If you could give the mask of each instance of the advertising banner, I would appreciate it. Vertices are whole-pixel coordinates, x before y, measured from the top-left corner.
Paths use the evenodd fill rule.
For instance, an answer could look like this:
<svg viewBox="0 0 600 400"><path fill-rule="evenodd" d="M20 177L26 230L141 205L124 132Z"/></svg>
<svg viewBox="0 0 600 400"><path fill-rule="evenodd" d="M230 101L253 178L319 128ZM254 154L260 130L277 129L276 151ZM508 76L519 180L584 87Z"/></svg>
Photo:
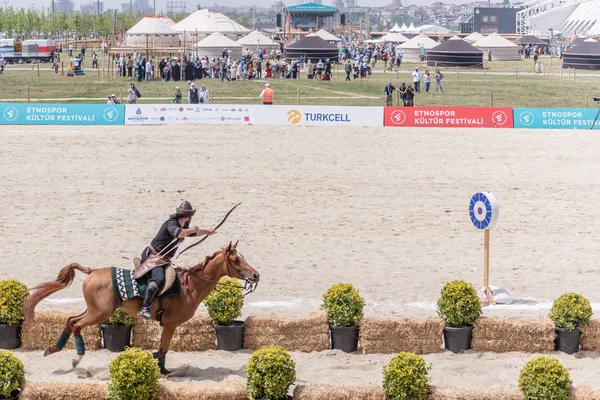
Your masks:
<svg viewBox="0 0 600 400"><path fill-rule="evenodd" d="M595 130L600 129L598 122L594 123L599 113L600 109L550 109L516 108L514 111L514 128L556 129L591 129L593 125Z"/></svg>
<svg viewBox="0 0 600 400"><path fill-rule="evenodd" d="M385 126L400 127L460 127L513 128L513 118L512 109L508 108L466 107L385 107L384 113L385 117Z"/></svg>
<svg viewBox="0 0 600 400"><path fill-rule="evenodd" d="M5 125L124 125L124 113L125 109L123 105L79 104L9 104L5 103L0 105L0 124Z"/></svg>
<svg viewBox="0 0 600 400"><path fill-rule="evenodd" d="M212 104L208 105L188 104L127 104L125 110L125 125L156 125L179 124L217 124L221 125L244 124L250 124L254 122L253 110L252 106L244 105L232 105Z"/></svg>
<svg viewBox="0 0 600 400"><path fill-rule="evenodd" d="M355 107L333 106L284 106L254 105L256 124L265 125L311 126L372 126L379 127L383 126L383 107Z"/></svg>

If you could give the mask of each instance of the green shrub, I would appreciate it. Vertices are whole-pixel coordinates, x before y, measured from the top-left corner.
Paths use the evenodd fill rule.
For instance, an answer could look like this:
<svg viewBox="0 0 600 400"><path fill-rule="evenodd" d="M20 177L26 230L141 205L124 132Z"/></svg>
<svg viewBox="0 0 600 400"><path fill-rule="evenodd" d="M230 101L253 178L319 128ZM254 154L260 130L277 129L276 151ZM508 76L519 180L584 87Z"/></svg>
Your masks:
<svg viewBox="0 0 600 400"><path fill-rule="evenodd" d="M551 309L548 315L551 320L559 327L568 330L574 330L578 328L582 325L588 323L593 313L589 300L580 294L574 293L565 293L555 300Z"/></svg>
<svg viewBox="0 0 600 400"><path fill-rule="evenodd" d="M250 358L246 369L247 375L247 391L253 400L278 400L286 398L289 387L296 379L295 364L290 355L280 346L268 346L255 351Z"/></svg>
<svg viewBox="0 0 600 400"><path fill-rule="evenodd" d="M103 322L103 324L110 325L120 325L133 326L135 323L135 318L126 313L120 309L117 309L112 317Z"/></svg>
<svg viewBox="0 0 600 400"><path fill-rule="evenodd" d="M224 326L228 326L233 325L234 320L240 316L242 308L244 304L244 300L242 293L243 288L237 280L227 277L222 277L219 282L222 285L217 285L216 289L211 292L206 298L204 302L209 314L213 320L214 324Z"/></svg>
<svg viewBox="0 0 600 400"><path fill-rule="evenodd" d="M331 286L323 296L323 303L320 308L327 313L329 323L335 326L345 327L352 326L357 326L359 321L363 315L363 310L365 303L364 299L360 295L358 289L354 288L352 284L345 284L342 283Z"/></svg>
<svg viewBox="0 0 600 400"><path fill-rule="evenodd" d="M0 398L10 398L11 396L17 389L22 388L25 382L25 376L23 362L7 350L0 350Z"/></svg>
<svg viewBox="0 0 600 400"><path fill-rule="evenodd" d="M108 398L112 400L152 400L156 399L158 391L158 379L160 375L160 370L158 366L158 362L150 352L136 348L127 348L124 352L111 361L109 369L110 373L110 381Z"/></svg>
<svg viewBox="0 0 600 400"><path fill-rule="evenodd" d="M567 369L556 358L545 356L540 356L532 359L524 366L520 373L519 380L519 388L524 394L527 400L568 400L572 383Z"/></svg>
<svg viewBox="0 0 600 400"><path fill-rule="evenodd" d="M437 304L438 314L444 318L448 327L466 327L472 325L482 313L480 300L476 290L473 285L464 281L457 280L446 283L442 289Z"/></svg>
<svg viewBox="0 0 600 400"><path fill-rule="evenodd" d="M431 365L427 365L422 357L412 353L400 352L390 360L388 364L383 367L383 389L386 395L387 399L398 400L427 400L429 389L428 387L429 381L428 372L431 368Z"/></svg>
<svg viewBox="0 0 600 400"><path fill-rule="evenodd" d="M27 286L19 281L13 280L4 280L0 282L0 324L16 324L20 323L24 316L23 311L24 304L29 295Z"/></svg>

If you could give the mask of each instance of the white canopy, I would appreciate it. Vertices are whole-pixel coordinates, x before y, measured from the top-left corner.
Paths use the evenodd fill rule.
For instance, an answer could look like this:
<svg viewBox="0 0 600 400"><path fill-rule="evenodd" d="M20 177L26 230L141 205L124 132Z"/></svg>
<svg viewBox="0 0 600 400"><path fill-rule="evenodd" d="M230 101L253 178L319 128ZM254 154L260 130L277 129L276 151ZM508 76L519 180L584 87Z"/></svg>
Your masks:
<svg viewBox="0 0 600 400"><path fill-rule="evenodd" d="M196 44L199 56L207 55L209 57L221 58L223 49L231 49L231 55L232 59L237 59L241 58L242 50L242 45L237 43L220 32L215 32L200 41Z"/></svg>
<svg viewBox="0 0 600 400"><path fill-rule="evenodd" d="M455 35L455 36L450 37L448 40L462 40L462 38L459 38L461 37Z"/></svg>
<svg viewBox="0 0 600 400"><path fill-rule="evenodd" d="M387 42L402 43L407 42L409 39L400 33L388 33L381 38L383 42Z"/></svg>
<svg viewBox="0 0 600 400"><path fill-rule="evenodd" d="M463 39L469 43L473 43L477 42L485 37L481 34L477 32L473 32Z"/></svg>
<svg viewBox="0 0 600 400"><path fill-rule="evenodd" d="M513 61L518 60L518 46L514 43L506 39L497 33L493 33L473 44L473 45L481 50L486 54L491 54L491 60L506 61Z"/></svg>
<svg viewBox="0 0 600 400"><path fill-rule="evenodd" d="M400 32L407 32L408 30L408 28L404 22L401 28L400 27Z"/></svg>
<svg viewBox="0 0 600 400"><path fill-rule="evenodd" d="M140 20L137 24L127 31L126 38L126 46L143 47L147 46L152 47L176 47L180 46L180 41L177 32L172 28L175 24L170 18L157 16L146 16Z"/></svg>
<svg viewBox="0 0 600 400"><path fill-rule="evenodd" d="M408 32L415 32L416 30L416 26L415 28L414 23L411 23L410 27L408 28Z"/></svg>
<svg viewBox="0 0 600 400"><path fill-rule="evenodd" d="M413 30L416 33L431 33L446 34L451 32L451 30L447 28L441 26L435 25L423 25Z"/></svg>
<svg viewBox="0 0 600 400"><path fill-rule="evenodd" d="M248 34L250 30L242 26L223 14L206 9L202 9L194 12L178 23L173 26L174 30L181 34L185 32L190 39L196 35L209 35L215 32L220 32L227 36L237 39Z"/></svg>
<svg viewBox="0 0 600 400"><path fill-rule="evenodd" d="M312 33L307 35L307 36L312 37L319 37L327 41L334 41L338 42L342 40L336 37L336 36L325 30L321 29L321 30Z"/></svg>
<svg viewBox="0 0 600 400"><path fill-rule="evenodd" d="M389 32L396 33L401 32L401 28L399 27L397 23L395 23L394 27L389 30Z"/></svg>
<svg viewBox="0 0 600 400"><path fill-rule="evenodd" d="M505 38L497 33L493 33L476 42L474 45L476 47L512 47L517 48L518 46L514 43Z"/></svg>
<svg viewBox="0 0 600 400"><path fill-rule="evenodd" d="M585 42L598 42L594 39L592 38L588 38L583 41Z"/></svg>
<svg viewBox="0 0 600 400"><path fill-rule="evenodd" d="M410 62L418 62L421 51L421 46L425 49L425 55L428 50L439 45L439 43L428 37L424 35L419 35L414 37L406 42L400 45L403 50L403 60Z"/></svg>
<svg viewBox="0 0 600 400"><path fill-rule="evenodd" d="M260 47L267 51L276 50L279 48L279 44L270 38L259 31L255 30L246 36L238 40L236 43L242 45L240 46L255 49L256 47Z"/></svg>

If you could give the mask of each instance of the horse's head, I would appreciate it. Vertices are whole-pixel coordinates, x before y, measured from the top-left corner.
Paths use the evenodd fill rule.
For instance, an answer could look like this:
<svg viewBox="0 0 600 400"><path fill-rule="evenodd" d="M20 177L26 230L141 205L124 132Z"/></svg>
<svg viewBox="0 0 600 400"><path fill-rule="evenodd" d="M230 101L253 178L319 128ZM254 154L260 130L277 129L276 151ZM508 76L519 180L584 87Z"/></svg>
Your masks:
<svg viewBox="0 0 600 400"><path fill-rule="evenodd" d="M260 279L260 274L246 262L244 256L237 251L237 246L239 241L234 244L230 243L224 250L225 262L227 271L226 272L230 277L246 281L246 289L249 293L254 291Z"/></svg>

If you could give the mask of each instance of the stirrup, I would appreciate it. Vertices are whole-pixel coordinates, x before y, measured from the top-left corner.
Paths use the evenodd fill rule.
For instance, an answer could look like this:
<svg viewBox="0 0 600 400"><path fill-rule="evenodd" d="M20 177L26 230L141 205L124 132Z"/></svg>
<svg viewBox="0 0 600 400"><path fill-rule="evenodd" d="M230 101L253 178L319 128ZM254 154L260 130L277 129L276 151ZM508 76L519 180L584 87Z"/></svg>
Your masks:
<svg viewBox="0 0 600 400"><path fill-rule="evenodd" d="M138 312L138 316L141 316L148 320L151 320L152 318L151 308L149 307L142 307L139 313Z"/></svg>

